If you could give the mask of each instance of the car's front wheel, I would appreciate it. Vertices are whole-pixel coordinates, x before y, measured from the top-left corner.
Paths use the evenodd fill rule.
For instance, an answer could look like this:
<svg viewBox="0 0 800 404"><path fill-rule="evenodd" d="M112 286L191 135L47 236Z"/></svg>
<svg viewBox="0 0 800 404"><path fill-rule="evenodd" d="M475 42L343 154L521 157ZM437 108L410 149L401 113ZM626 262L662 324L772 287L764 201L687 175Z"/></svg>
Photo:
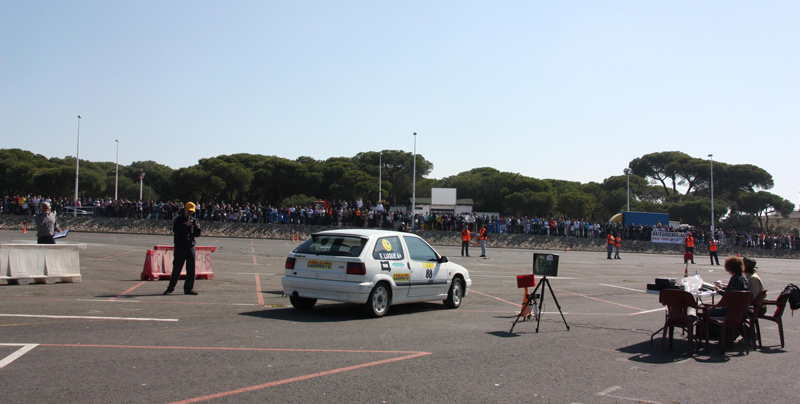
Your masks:
<svg viewBox="0 0 800 404"><path fill-rule="evenodd" d="M317 302L317 299L305 298L293 295L289 297L291 303L293 307L299 310L311 310Z"/></svg>
<svg viewBox="0 0 800 404"><path fill-rule="evenodd" d="M374 287L370 294L365 308L368 314L372 317L382 317L387 313L390 305L391 297L391 293L388 287L385 283L380 283Z"/></svg>
<svg viewBox="0 0 800 404"><path fill-rule="evenodd" d="M455 277L452 282L451 286L449 290L447 300L445 300L445 307L453 309L457 308L461 305L463 294L463 280L459 277Z"/></svg>

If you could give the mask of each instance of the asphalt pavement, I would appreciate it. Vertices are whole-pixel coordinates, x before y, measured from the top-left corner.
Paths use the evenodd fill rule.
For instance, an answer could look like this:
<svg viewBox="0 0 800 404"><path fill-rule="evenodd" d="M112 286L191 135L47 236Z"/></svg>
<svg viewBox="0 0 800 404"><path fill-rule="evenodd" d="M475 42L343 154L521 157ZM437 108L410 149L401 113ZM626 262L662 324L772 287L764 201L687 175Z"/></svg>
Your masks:
<svg viewBox="0 0 800 404"><path fill-rule="evenodd" d="M650 335L664 324L664 312L657 295L644 292L656 277L682 277L685 267L680 255L628 254L623 251L621 260L607 260L604 253L490 249L487 258L462 258L458 247L436 247L439 252L469 269L473 284L459 309L449 310L440 302L392 306L386 318L369 319L358 305L321 301L309 312L296 311L280 291L285 258L298 241L200 237L198 245L218 247L212 255L214 279L196 281L197 296L182 295L182 280L174 295L163 296L168 281L142 281L140 277L148 248L172 243L171 236L74 233L60 243L87 244L80 254L81 283L0 285L0 403L171 403L175 402L242 403L284 402L289 403L622 403L626 402L671 403L743 402L796 403L800 388L794 369L799 369L800 320L784 314L786 347L781 349L775 323L761 322L764 348L745 353L741 340L724 356L715 341L690 357L685 336L676 330L674 347L661 352L661 334L650 345ZM516 275L531 273L533 251L560 255L559 276L549 278L554 293L545 290L544 307L538 334L536 321L522 321L509 333L525 294L516 286ZM798 260L757 259L762 280L774 299L787 283L800 283ZM728 279L725 270L701 260L688 268L708 282ZM0 230L0 244L35 243L34 234Z"/></svg>

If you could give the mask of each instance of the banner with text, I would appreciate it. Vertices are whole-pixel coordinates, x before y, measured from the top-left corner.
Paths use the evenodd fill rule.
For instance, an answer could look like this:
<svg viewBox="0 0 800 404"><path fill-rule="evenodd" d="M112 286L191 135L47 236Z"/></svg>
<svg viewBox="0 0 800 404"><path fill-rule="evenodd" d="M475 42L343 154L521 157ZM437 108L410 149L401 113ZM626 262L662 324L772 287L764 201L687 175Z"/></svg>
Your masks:
<svg viewBox="0 0 800 404"><path fill-rule="evenodd" d="M651 237L652 242L657 243L682 244L685 242L686 233L680 232L675 232L659 231L653 230Z"/></svg>

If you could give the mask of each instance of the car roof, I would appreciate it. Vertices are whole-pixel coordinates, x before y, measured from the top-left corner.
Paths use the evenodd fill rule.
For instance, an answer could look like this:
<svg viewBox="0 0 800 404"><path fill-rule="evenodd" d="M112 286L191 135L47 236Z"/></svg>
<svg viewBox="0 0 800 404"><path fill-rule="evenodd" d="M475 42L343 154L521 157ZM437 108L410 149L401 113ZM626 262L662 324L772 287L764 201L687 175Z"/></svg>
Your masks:
<svg viewBox="0 0 800 404"><path fill-rule="evenodd" d="M411 235L419 238L416 234L404 232L386 230L372 229L339 229L337 230L328 230L314 233L312 234L329 235L340 235L362 237L376 237L392 235L399 236L406 236Z"/></svg>

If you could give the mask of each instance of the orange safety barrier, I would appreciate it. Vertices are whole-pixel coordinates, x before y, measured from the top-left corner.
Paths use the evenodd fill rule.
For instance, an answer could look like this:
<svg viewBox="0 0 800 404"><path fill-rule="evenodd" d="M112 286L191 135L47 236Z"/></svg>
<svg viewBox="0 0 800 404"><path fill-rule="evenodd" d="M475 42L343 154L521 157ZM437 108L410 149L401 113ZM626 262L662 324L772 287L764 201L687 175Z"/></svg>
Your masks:
<svg viewBox="0 0 800 404"><path fill-rule="evenodd" d="M148 250L141 278L143 280L156 280L169 279L173 269L174 246L154 246L154 250ZM211 253L216 251L216 247L210 246L195 246L196 254L195 278L213 280L213 275ZM185 268L180 273L181 280L185 278L186 274Z"/></svg>

